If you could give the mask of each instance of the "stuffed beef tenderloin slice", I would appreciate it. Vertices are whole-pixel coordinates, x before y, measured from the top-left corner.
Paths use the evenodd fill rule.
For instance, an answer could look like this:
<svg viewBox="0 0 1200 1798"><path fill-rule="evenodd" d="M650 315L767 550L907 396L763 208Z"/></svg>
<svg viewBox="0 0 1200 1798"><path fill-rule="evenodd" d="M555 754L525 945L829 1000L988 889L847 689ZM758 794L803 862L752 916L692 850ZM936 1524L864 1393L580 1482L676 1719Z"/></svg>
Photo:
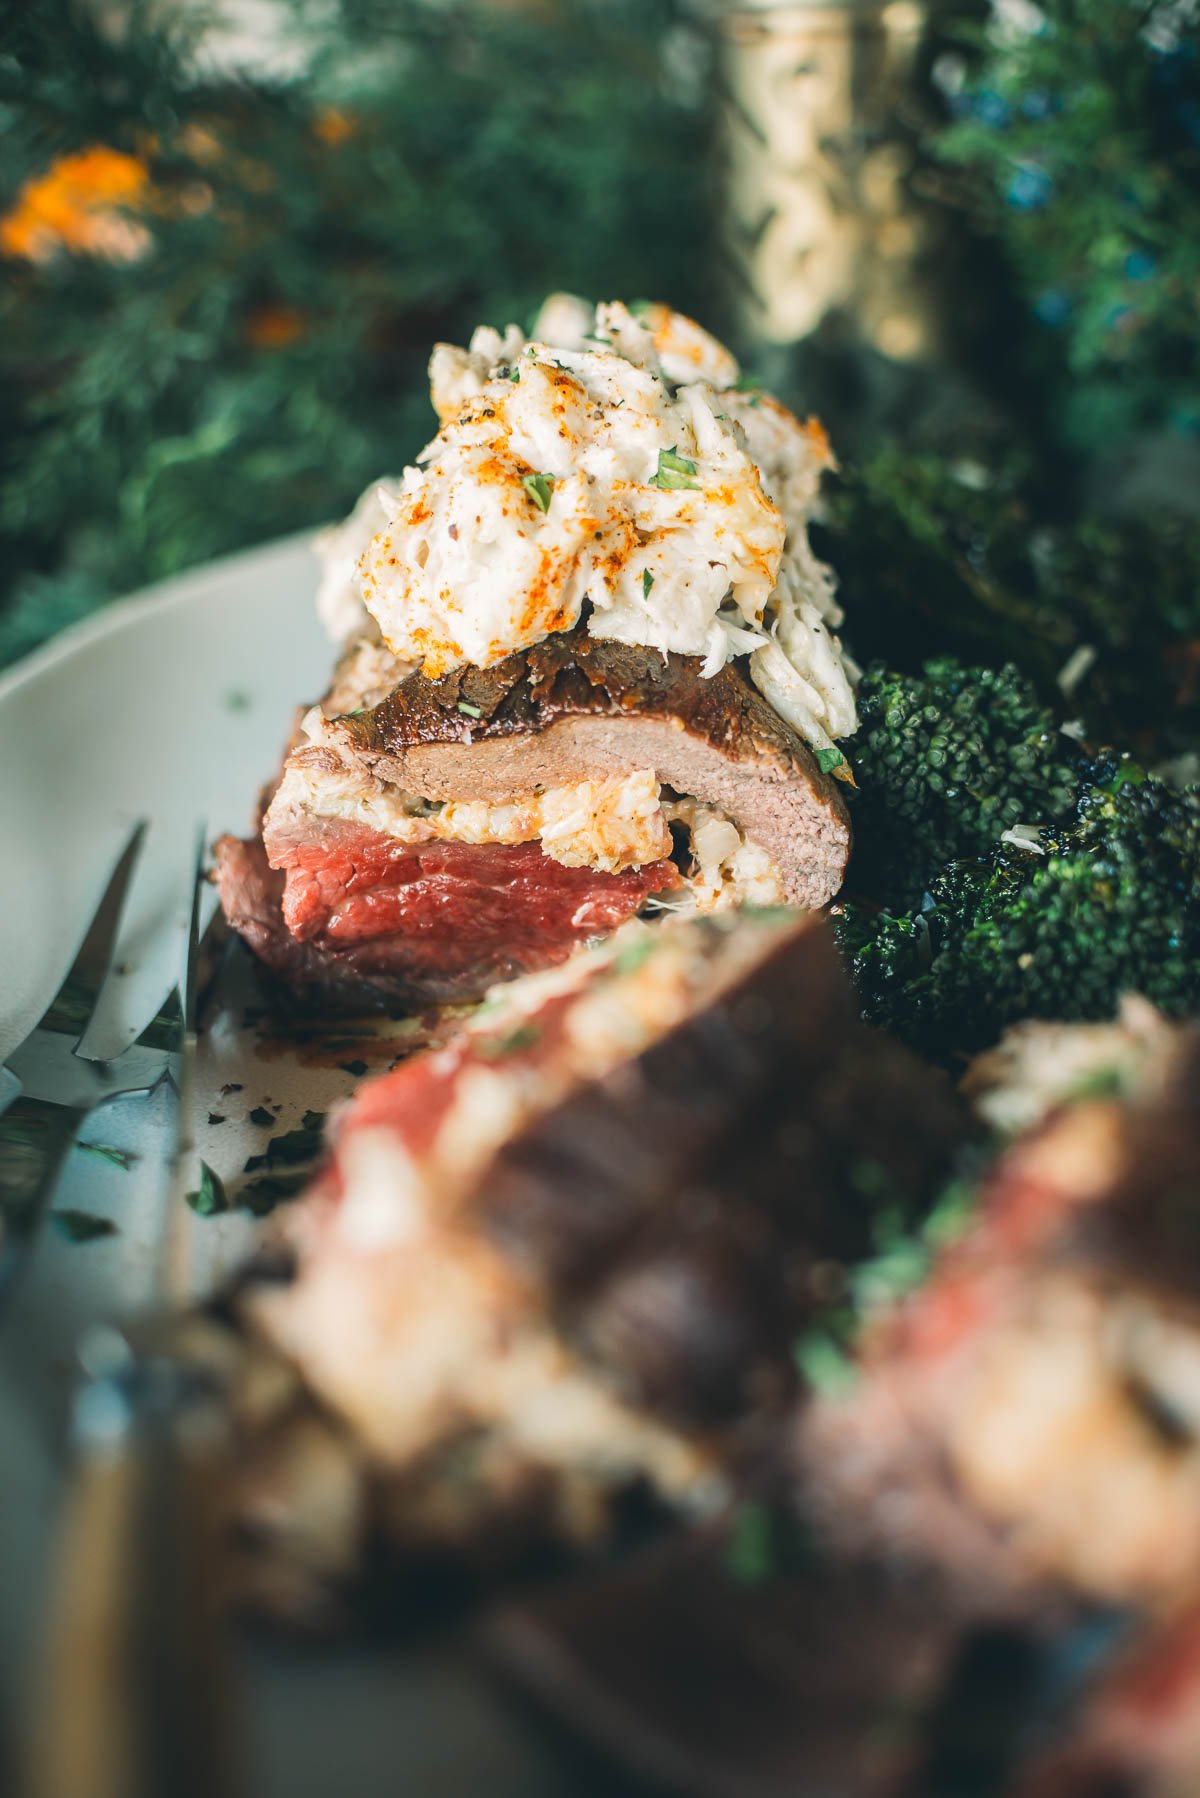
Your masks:
<svg viewBox="0 0 1200 1798"><path fill-rule="evenodd" d="M971 1081L980 1110L1023 1126L983 1178L975 1215L917 1292L867 1315L853 1387L818 1401L801 1420L799 1465L808 1500L905 1553L955 1559L966 1575L1033 1578L1101 1602L1162 1610L1200 1587L1200 1037L1195 1025L1170 1025L1136 1000L1111 1027L1025 1026L977 1068ZM1057 1093L1037 1074L1049 1066L1060 1075Z"/></svg>
<svg viewBox="0 0 1200 1798"><path fill-rule="evenodd" d="M639 1486L686 1511L721 1503L738 1466L794 1399L793 1341L836 1267L867 1252L874 1216L848 1171L869 1144L917 1210L935 1187L961 1119L938 1079L862 1030L824 927L780 912L634 926L564 967L513 983L449 1045L364 1085L336 1122L327 1169L280 1225L298 1265L293 1282L249 1290L249 1319L296 1364L314 1394L364 1442L387 1496L388 1530L408 1547L469 1547L519 1493L549 1533L585 1537L604 1527L617 1496Z"/></svg>
<svg viewBox="0 0 1200 1798"><path fill-rule="evenodd" d="M820 906L839 882L847 841L844 812L832 782L820 774L803 746L734 667L705 680L686 659L600 641L578 631L556 636L485 671L465 671L434 681L413 674L377 706L336 718L312 715L264 818L263 843L268 864L283 877L279 909L288 942L307 944L384 990L433 999L476 997L496 980L560 960L587 940L609 932L650 904L712 909L739 903Z"/></svg>
<svg viewBox="0 0 1200 1798"><path fill-rule="evenodd" d="M543 311L544 338L479 331L466 351L439 345L430 372L442 429L414 469L367 495L345 525L326 535L322 609L346 643L329 695L308 714L263 820L263 851L225 838L217 856L228 916L266 962L301 988L352 991L392 1004L477 996L493 981L557 961L645 909L781 903L819 908L838 890L849 850L849 823L836 786L817 762L841 763L831 739L854 730L853 668L837 644L831 577L813 558L806 535L829 450L818 425L804 425L766 395L739 390L737 364L701 327L666 308L585 307L561 296Z"/></svg>

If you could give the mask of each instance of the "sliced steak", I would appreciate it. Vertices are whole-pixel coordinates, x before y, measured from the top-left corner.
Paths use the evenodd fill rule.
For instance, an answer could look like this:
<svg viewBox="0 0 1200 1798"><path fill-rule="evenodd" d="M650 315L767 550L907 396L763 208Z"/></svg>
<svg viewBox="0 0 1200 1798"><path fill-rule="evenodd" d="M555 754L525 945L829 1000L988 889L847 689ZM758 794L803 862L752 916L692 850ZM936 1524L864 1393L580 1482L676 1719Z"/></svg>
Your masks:
<svg viewBox="0 0 1200 1798"><path fill-rule="evenodd" d="M333 824L326 852L299 849L279 870L269 867L262 841L223 837L215 847L218 887L228 921L269 969L300 998L353 1008L468 1001L495 982L564 960L576 948L634 916L647 897L679 886L679 874L670 861L615 874L565 867L543 854L537 844L501 845L428 844L415 848Z"/></svg>
<svg viewBox="0 0 1200 1798"><path fill-rule="evenodd" d="M820 772L810 751L732 664L705 680L699 660L594 638L583 627L557 634L486 669L464 668L435 681L413 674L376 707L334 721L349 756L382 779L433 800L468 798L495 800L640 768L652 769L663 786L721 810L780 867L788 899L807 908L823 906L839 888L851 845L847 814L834 781Z"/></svg>
<svg viewBox="0 0 1200 1798"><path fill-rule="evenodd" d="M832 942L819 922L782 911L635 927L563 968L516 982L449 1045L364 1085L337 1122L325 1172L280 1224L300 1268L294 1283L251 1294L249 1313L387 1470L395 1501L390 1526L403 1537L452 1528L468 1538L498 1502L488 1469L523 1467L539 1491L576 1492L594 1526L611 1494L641 1480L673 1504L709 1504L725 1490L725 1468L785 1410L794 1395L793 1337L847 1267L871 1252L881 1199L858 1174L870 1155L889 1167L888 1205L918 1214L935 1188L961 1120L941 1080L860 1026ZM463 1447L478 1475L463 1482Z"/></svg>
<svg viewBox="0 0 1200 1798"><path fill-rule="evenodd" d="M699 820L718 818L717 838L748 846L750 887L734 883L728 895L820 906L837 890L848 851L850 830L836 784L821 774L806 747L732 665L706 681L698 661L595 640L578 630L555 636L486 670L462 670L435 682L413 673L378 701L378 657L365 657L363 703L355 707L354 657L341 666L314 738L295 743L262 827L267 860L285 879L267 889L256 872L254 904L246 904L248 871L258 859L226 842L218 852L229 919L271 968L310 995L363 988L363 998L400 1004L477 997L496 981L562 960L587 939L607 934L655 897L685 886L701 863ZM576 846L541 845L539 822L495 830L476 819L465 839L437 819L447 802L527 809L543 795L567 800ZM652 818L624 815L612 790L636 780ZM666 823L682 811L693 823ZM309 953L292 954L288 936Z"/></svg>

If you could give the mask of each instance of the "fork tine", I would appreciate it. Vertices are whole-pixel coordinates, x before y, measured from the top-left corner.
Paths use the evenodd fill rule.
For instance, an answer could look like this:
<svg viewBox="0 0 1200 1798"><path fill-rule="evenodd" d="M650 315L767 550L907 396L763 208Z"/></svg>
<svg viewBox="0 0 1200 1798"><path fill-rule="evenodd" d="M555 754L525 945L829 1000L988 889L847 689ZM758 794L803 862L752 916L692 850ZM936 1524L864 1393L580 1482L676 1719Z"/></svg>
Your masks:
<svg viewBox="0 0 1200 1798"><path fill-rule="evenodd" d="M60 1170L85 1118L89 1115L89 1107L67 1107L21 1096L14 1100L0 1119L0 1300L4 1300L34 1238L58 1182Z"/></svg>
<svg viewBox="0 0 1200 1798"><path fill-rule="evenodd" d="M187 1045L186 1039L194 1039L197 1027L197 1005L201 940L200 922L208 825L202 821L197 824L193 868L191 904L183 980L185 1049Z"/></svg>
<svg viewBox="0 0 1200 1798"><path fill-rule="evenodd" d="M192 1174L194 1144L192 1139L197 1038L197 1004L201 942L200 921L207 833L205 823L197 826L189 927L181 982L182 1014L174 1078L177 1098L176 1153L159 1250L158 1278L160 1297L166 1304L185 1304L190 1296L190 1224L192 1215L185 1201Z"/></svg>
<svg viewBox="0 0 1200 1798"><path fill-rule="evenodd" d="M94 1011L109 970L126 895L148 826L148 820L142 818L136 824L127 841L76 955L58 991L37 1027L81 1035Z"/></svg>

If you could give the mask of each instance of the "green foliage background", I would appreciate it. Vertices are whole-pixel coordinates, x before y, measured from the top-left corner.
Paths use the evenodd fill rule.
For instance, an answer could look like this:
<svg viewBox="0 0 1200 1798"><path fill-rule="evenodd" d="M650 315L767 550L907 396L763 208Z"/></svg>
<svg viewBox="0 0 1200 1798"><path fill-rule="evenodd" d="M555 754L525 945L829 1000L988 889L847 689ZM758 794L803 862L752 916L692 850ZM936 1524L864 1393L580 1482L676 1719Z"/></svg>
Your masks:
<svg viewBox="0 0 1200 1798"><path fill-rule="evenodd" d="M1 209L12 208L24 182L61 155L97 144L147 156L156 196L148 254L126 265L66 254L43 263L0 261L0 571L0 663L20 653L111 595L226 551L340 514L370 479L412 457L433 427L423 372L433 338L463 336L478 322L520 320L555 286L603 295L649 293L710 314L704 42L678 0L576 0L528 9L426 4L419 0L292 0L290 36L305 51L301 75L223 75L196 58L206 20L199 5L166 10L137 0L118 34L99 29L94 9L62 0L19 0L6 8L0 57ZM287 340L264 346L262 332L282 313Z"/></svg>
<svg viewBox="0 0 1200 1798"><path fill-rule="evenodd" d="M1200 431L1200 336L1195 319L1200 288L1200 32L1195 8L1183 0L1058 0L1007 0L987 24L963 35L968 77L952 96L952 120L937 142L937 154L965 178L961 199L978 226L1002 244L1006 276L1030 315L1030 330L1014 347L1025 378L1041 393L1043 430L1085 457L1142 428Z"/></svg>
<svg viewBox="0 0 1200 1798"><path fill-rule="evenodd" d="M37 264L0 258L0 663L115 593L214 555L339 513L372 477L410 457L430 426L423 371L431 339L526 315L548 289L663 296L721 326L710 187L714 128L710 36L691 0L448 0L282 0L295 73L228 73L205 58L205 0L98 7L75 0L7 0L0 8L0 210L59 156L99 144L147 156L153 188L148 253L128 265L64 254ZM828 421L860 457L834 501L830 545L846 587L856 651L895 660L919 623L919 658L940 650L1019 662L1045 686L1074 646L1099 642L1096 702L1135 730L1178 709L1181 646L1200 636L1200 559L1194 530L1164 510L1196 512L1200 488L1200 26L1182 0L1007 0L1003 15L967 23L952 9L940 64L947 102L926 112L926 181L950 207L974 278L964 299L966 379L979 402L930 435L902 419L863 434L849 416ZM1162 441L1172 477L1134 499L1121 474Z"/></svg>

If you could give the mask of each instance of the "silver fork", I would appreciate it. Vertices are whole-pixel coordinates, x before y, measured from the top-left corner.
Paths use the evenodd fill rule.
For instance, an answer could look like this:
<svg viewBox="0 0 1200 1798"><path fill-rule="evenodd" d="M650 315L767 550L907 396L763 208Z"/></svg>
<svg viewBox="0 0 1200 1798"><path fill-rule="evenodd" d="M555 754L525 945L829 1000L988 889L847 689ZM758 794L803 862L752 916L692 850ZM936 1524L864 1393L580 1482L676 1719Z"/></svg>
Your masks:
<svg viewBox="0 0 1200 1798"><path fill-rule="evenodd" d="M98 1060L81 1051L84 1034L100 1003L109 974L125 901L147 831L147 820L139 820L126 843L69 970L45 1013L0 1070L0 1289L7 1285L23 1258L55 1188L66 1155L91 1111L114 1099L152 1091L165 1076L182 1041L184 1006L175 988L137 1041L111 1061Z"/></svg>
<svg viewBox="0 0 1200 1798"><path fill-rule="evenodd" d="M73 1468L64 1508L39 1695L34 1711L22 1798L229 1798L234 1789L236 1711L224 1636L221 1571L232 1450L221 1377L180 1331L181 1307L190 1299L186 1262L192 1214L183 1199L194 1158L191 1141L204 832L200 831L194 867L185 965L178 989L170 1072L178 1093L176 1166L163 1217L157 1282L160 1310L122 1330L95 1330L81 1347L84 1382L76 1396L72 1434ZM134 1047L112 1064L148 1080L155 1066Z"/></svg>

